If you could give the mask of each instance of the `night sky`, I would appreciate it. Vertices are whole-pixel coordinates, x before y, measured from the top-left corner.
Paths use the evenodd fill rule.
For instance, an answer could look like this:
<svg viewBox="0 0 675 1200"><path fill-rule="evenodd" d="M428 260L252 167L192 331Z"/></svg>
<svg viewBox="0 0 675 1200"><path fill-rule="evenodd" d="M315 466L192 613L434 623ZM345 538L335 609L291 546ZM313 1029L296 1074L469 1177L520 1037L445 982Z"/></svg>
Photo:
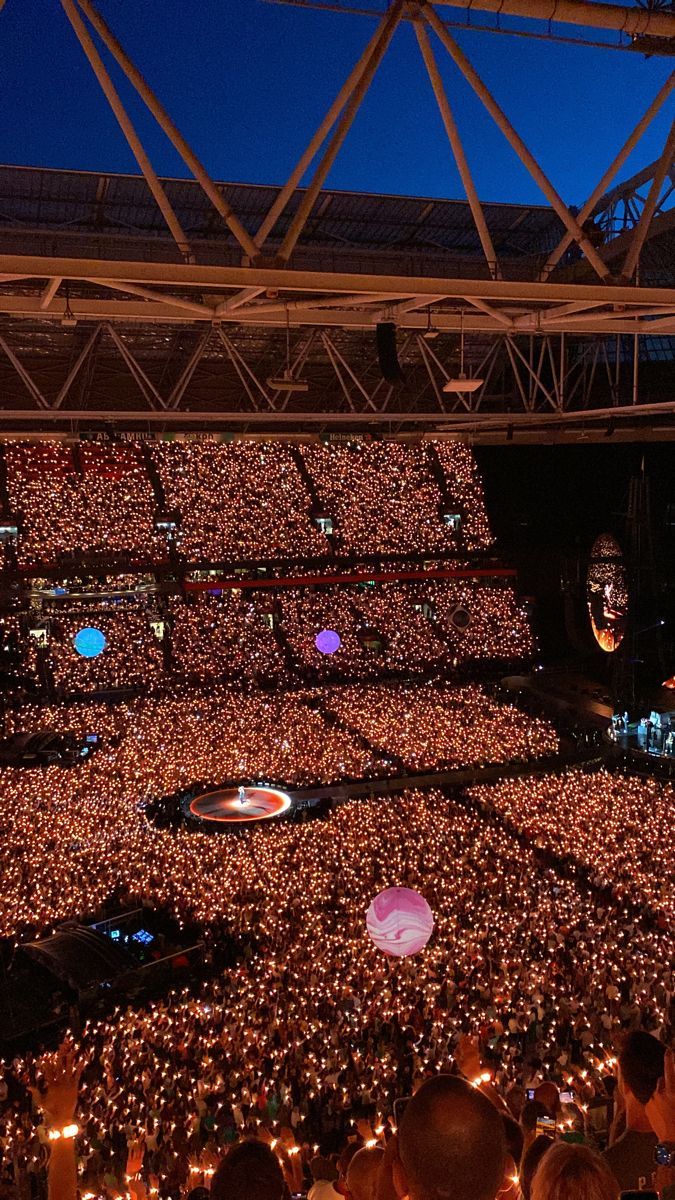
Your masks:
<svg viewBox="0 0 675 1200"><path fill-rule="evenodd" d="M101 11L216 179L277 184L283 181L375 27L370 18L299 10L252 0L98 0ZM461 30L457 39L569 203L581 204L671 70L669 60ZM3 118L2 161L16 164L136 172L136 166L57 0L8 0L1 14L3 65L0 93ZM338 188L453 197L462 194L412 30L400 28L328 181ZM486 199L538 203L542 197L440 46L434 44L481 196ZM127 85L120 88L159 173L185 175L185 169ZM659 156L672 115L666 106L621 174L628 175ZM558 26L558 30L581 35L577 28ZM463 15L446 8L447 18ZM590 38L608 36L588 30Z"/></svg>

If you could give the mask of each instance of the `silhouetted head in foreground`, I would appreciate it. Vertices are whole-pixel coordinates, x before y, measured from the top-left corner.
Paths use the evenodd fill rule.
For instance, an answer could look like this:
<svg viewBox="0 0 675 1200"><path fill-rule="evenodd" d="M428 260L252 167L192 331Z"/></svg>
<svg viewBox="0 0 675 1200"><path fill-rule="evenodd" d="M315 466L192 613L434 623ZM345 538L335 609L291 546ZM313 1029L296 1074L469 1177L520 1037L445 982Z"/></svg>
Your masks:
<svg viewBox="0 0 675 1200"><path fill-rule="evenodd" d="M398 1133L398 1161L395 1165L395 1180L399 1197L409 1196L411 1200L492 1200L511 1183L506 1174L509 1163L503 1120L499 1112L482 1093L457 1076L439 1075L426 1081L407 1105Z"/></svg>

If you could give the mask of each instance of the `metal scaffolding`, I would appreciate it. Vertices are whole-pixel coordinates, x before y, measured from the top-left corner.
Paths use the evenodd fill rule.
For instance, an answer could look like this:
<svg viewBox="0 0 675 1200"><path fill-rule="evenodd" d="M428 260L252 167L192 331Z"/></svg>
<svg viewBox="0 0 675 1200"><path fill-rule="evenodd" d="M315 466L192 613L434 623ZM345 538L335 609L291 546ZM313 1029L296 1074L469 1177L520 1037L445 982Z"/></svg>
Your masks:
<svg viewBox="0 0 675 1200"><path fill-rule="evenodd" d="M645 430L654 416L675 429L673 396L645 350L653 339L675 338L675 121L658 161L621 185L614 182L654 117L673 101L675 71L665 80L584 205L574 210L566 204L447 26L448 7L610 30L675 46L675 16L656 6L636 8L574 0L511 0L394 0L381 15L358 60L281 189L215 182L91 0L61 0L62 8L137 160L143 179L0 167L4 217L0 217L0 425L10 429L40 421L46 426L113 418L161 424L193 423L282 427L366 420L404 429L427 426L480 437L523 431L542 438L547 430L599 427L611 412L612 428ZM411 22L466 199L462 202L363 196L326 189L327 177L401 21ZM456 115L439 69L436 48L447 54L540 189L546 204L539 207L481 203ZM147 107L193 176L193 181L159 179L100 54L96 38ZM378 372L373 339L382 321L396 325L403 384L387 385ZM471 374L482 382L473 392L452 390L461 331ZM271 389L267 381L285 372L304 389ZM36 217L32 189L55 196ZM136 215L124 230L113 214L123 204ZM292 361L284 361L285 331L292 339ZM632 368L620 369L632 345Z"/></svg>

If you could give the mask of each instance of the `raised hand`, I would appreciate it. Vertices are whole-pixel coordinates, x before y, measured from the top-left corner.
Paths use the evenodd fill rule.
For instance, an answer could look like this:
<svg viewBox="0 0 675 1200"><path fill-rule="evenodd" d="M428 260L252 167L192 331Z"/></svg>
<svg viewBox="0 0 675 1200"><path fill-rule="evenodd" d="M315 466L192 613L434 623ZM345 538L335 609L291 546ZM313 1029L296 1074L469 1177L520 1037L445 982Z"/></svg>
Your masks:
<svg viewBox="0 0 675 1200"><path fill-rule="evenodd" d="M145 1137L142 1133L138 1138L128 1143L126 1173L127 1177L134 1177L140 1172L143 1163L145 1147Z"/></svg>
<svg viewBox="0 0 675 1200"><path fill-rule="evenodd" d="M481 1077L481 1064L478 1038L467 1034L462 1034L455 1049L454 1058L460 1073L470 1082L474 1082Z"/></svg>
<svg viewBox="0 0 675 1200"><path fill-rule="evenodd" d="M78 1057L75 1045L71 1038L66 1037L55 1054L46 1055L41 1064L46 1088L44 1095L39 1100L47 1121L51 1128L58 1130L72 1123L77 1105L79 1081L84 1064Z"/></svg>

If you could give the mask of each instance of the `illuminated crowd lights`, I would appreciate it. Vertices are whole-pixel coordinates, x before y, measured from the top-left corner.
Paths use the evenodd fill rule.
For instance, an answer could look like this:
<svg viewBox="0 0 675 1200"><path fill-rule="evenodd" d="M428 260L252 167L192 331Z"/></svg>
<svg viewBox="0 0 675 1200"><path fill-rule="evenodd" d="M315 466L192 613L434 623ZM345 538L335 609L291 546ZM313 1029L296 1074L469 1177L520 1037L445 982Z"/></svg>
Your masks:
<svg viewBox="0 0 675 1200"><path fill-rule="evenodd" d="M28 707L7 713L7 731L56 729L82 737L92 730L101 736L101 749L74 772L55 767L33 771L5 769L0 775L4 804L0 864L5 885L0 893L0 935L44 930L62 919L98 909L115 891L190 912L201 923L220 910L219 892L229 892L237 881L211 837L155 830L138 809L140 801L175 793L199 781L266 781L297 787L396 774L402 766L386 755L394 752L411 771L430 766L435 754L439 763L459 765L470 761L483 731L484 753L497 760L546 754L558 742L553 728L507 705L495 705L477 685L460 688L390 684L271 695L228 688L140 698L111 707L102 703L79 703L61 707ZM349 718L349 726L324 720L316 701ZM469 742L457 714L463 714L473 730ZM377 750L366 747L359 734L373 741Z"/></svg>
<svg viewBox="0 0 675 1200"><path fill-rule="evenodd" d="M512 589L454 580L417 583L389 582L372 587L337 585L319 590L283 588L277 594L261 593L207 597L189 606L172 601L174 626L173 649L178 670L199 679L240 672L245 677L282 678L287 669L267 617L272 611L301 671L312 672L321 682L342 674L371 674L379 670L420 671L479 658L518 660L529 657L535 650L529 620ZM335 655L318 654L316 640L323 630L339 633L340 647ZM470 607L473 619L467 630L458 633L447 616L460 604ZM380 634L380 647L375 653L362 643L366 629Z"/></svg>
<svg viewBox="0 0 675 1200"><path fill-rule="evenodd" d="M494 787L479 786L470 790L470 794L492 806L531 839L560 855L571 855L579 862L589 867L598 886L611 886L619 896L636 900L663 914L671 925L675 919L675 882L671 844L675 804L675 794L671 786L663 786L652 779L640 779L601 771L591 775L578 770L561 774L509 780Z"/></svg>
<svg viewBox="0 0 675 1200"><path fill-rule="evenodd" d="M333 546L344 554L480 551L492 543L481 487L472 453L465 445L451 442L435 443L443 484L435 477L426 443L376 442L349 446L312 443L293 448L284 442L242 440L226 444L214 441L151 443L147 448L161 483L166 510L179 513L176 547L188 561L224 561L329 557ZM157 501L142 452L132 445L13 441L6 445L7 481L11 510L21 516L18 552L21 567L54 562L61 554L126 554L139 561L167 562L167 536L156 529ZM336 527L332 545L317 527L312 512L317 499ZM448 504L461 515L459 531L442 520L441 509ZM301 455L306 476L301 475L295 452Z"/></svg>
<svg viewBox="0 0 675 1200"><path fill-rule="evenodd" d="M21 566L52 562L59 555L87 552L103 555L128 553L140 560L165 561L167 554L165 541L154 530L155 501L150 480L138 449L132 446L101 446L82 443L75 448L61 442L44 440L39 442L7 442L5 446L8 491L11 510L21 515L18 559ZM74 456L74 449L79 457L79 467Z"/></svg>
<svg viewBox="0 0 675 1200"><path fill-rule="evenodd" d="M415 771L536 758L557 753L560 739L550 722L526 716L516 706L495 702L479 685L469 684L455 687L439 684L409 685L357 684L333 690L327 695L326 705L353 728L357 728L371 742L404 761L409 770Z"/></svg>
<svg viewBox="0 0 675 1200"><path fill-rule="evenodd" d="M529 658L535 651L530 619L525 607L518 599L512 586L493 587L489 583L454 581L452 587L445 586L443 581L437 580L425 588L425 597L432 608L439 627L452 646L452 654L462 661L496 658L510 660ZM451 619L458 606L470 612L471 622L465 629L458 630Z"/></svg>
<svg viewBox="0 0 675 1200"><path fill-rule="evenodd" d="M299 451L312 478L322 507L335 520L335 543L338 550L356 553L417 552L421 549L438 552L458 550L464 544L468 550L485 549L492 541L484 506L482 490L471 451L461 443L436 443L453 505L465 514L461 534L442 521L440 513L443 496L431 469L426 444L373 442L354 446L310 444L300 446Z"/></svg>
<svg viewBox="0 0 675 1200"><path fill-rule="evenodd" d="M146 686L159 681L163 672L163 659L161 647L152 630L147 612L138 605L109 613L102 610L86 614L96 621L94 632L102 637L105 644L97 654L83 656L78 647L84 621L81 612L60 613L51 619L47 660L52 671L55 684L62 694L67 695L114 688Z"/></svg>
<svg viewBox="0 0 675 1200"><path fill-rule="evenodd" d="M224 588L220 596L202 595L190 602L173 595L167 602L167 622L171 637L172 658L168 663L151 625L152 615L140 600L121 603L68 600L64 607L50 611L46 660L59 690L65 695L126 687L170 687L172 678L193 683L223 679L267 683L296 681L299 674L319 683L342 675L371 676L380 671L429 672L480 658L518 660L529 657L534 649L528 618L511 588L491 587L475 582L448 580L419 583L390 582L369 589L341 584L316 591L308 588L257 591ZM10 616L6 620L17 633L23 668L37 678L38 658L36 641ZM93 658L82 658L73 642L87 624L99 629L107 641L104 651ZM323 631L336 632L340 639L339 652L328 656L317 651L316 638ZM470 609L473 618L466 630L456 631L450 617L460 603ZM295 668L290 667L272 627L274 619L288 644ZM364 642L368 629L379 637L375 651ZM110 580L110 585L129 583L125 577Z"/></svg>
<svg viewBox="0 0 675 1200"><path fill-rule="evenodd" d="M512 587L453 580L365 588L208 596L192 606L172 597L168 610L180 692L174 690L142 607L91 617L109 641L105 652L88 664L75 655L71 639L93 614L75 606L57 618L47 657L63 693L137 684L151 693L113 708L101 703L8 710L5 733L31 728L101 734L102 748L78 769L2 770L0 935L20 943L70 917L101 916L106 905L149 904L202 927L209 949L228 934L248 949L235 968L200 988L89 1020L82 1033L83 1074L76 1141L82 1194L88 1200L128 1193L127 1144L145 1133L143 1176L149 1195L209 1181L227 1143L244 1132L265 1137L291 1175L335 1128L349 1131L365 1112L377 1140L392 1121L392 1100L449 1063L458 1036L467 1026L479 1033L497 1091L524 1080L525 1047L542 1057L547 1074L574 1091L583 1111L614 1062L617 1033L623 1026L662 1029L673 987L673 885L668 856L673 813L673 792L652 782L572 772L475 789L468 804L435 790L347 802L321 821L245 829L238 838L156 828L147 821L143 802L205 781L321 785L385 775L541 757L560 748L554 727L493 699L475 685L356 684L266 696L241 683L288 681L290 668L269 620L273 613L296 661L330 680L331 659L320 659L314 639L323 628L340 632L339 662L350 669L369 660L359 636L367 627L382 635L380 666L408 670L447 660L526 657L534 649L527 615ZM427 446L384 443L298 447L317 500L334 523L332 547L313 521L311 493L290 448L280 443L150 445L169 508L182 514L178 551L188 559L222 560L324 558L332 548L344 554L471 553L492 543L471 450L450 441L435 445L445 482L436 478ZM167 542L154 531L155 502L142 456L125 446L71 448L48 442L7 446L9 500L23 519L18 551L21 566L85 549L165 560ZM17 1100L0 1108L0 1181L29 1190L31 1174L43 1177L49 1134L35 1123L29 1087L40 1080L40 1067L29 1052L3 1067ZM435 920L433 937L411 960L387 958L368 937L365 916L374 896L393 887L424 895ZM572 858L589 873L592 885L582 887L546 853ZM185 691L185 679L211 681L219 675L239 678L239 686ZM459 604L470 612L470 624L460 632L451 619ZM458 529L440 518L441 501L461 515Z"/></svg>
<svg viewBox="0 0 675 1200"><path fill-rule="evenodd" d="M326 555L327 541L310 520L311 501L288 445L280 442L241 441L233 443L191 442L152 445L151 452L162 482L168 507L181 512L180 551L189 560L256 559L293 558Z"/></svg>
<svg viewBox="0 0 675 1200"><path fill-rule="evenodd" d="M204 596L189 604L172 596L170 603L173 660L176 673L197 681L207 681L221 677L235 677L241 680L281 680L288 674L282 654L265 617L265 601L247 591L224 590L220 597Z"/></svg>
<svg viewBox="0 0 675 1200"><path fill-rule="evenodd" d="M249 1131L265 1137L281 1157L309 1158L328 1129L351 1129L364 1111L380 1137L396 1096L413 1088L427 1074L448 1067L455 1041L467 1022L481 1033L482 1051L491 1053L491 1079L499 1092L524 1079L522 1053L527 1044L542 1056L549 1076L574 1091L583 1110L615 1063L613 1045L622 1023L654 1030L663 1025L674 945L672 934L640 922L627 929L621 902L596 900L551 865L542 868L535 849L457 801L432 791L346 803L323 821L256 829L235 840L176 836L172 883L178 908L219 872L208 901L212 914L234 935L255 935L256 948L226 975L140 1008L131 1006L86 1024L80 1042L89 1063L82 1080L77 1146L83 1190L97 1198L115 1183L123 1191L128 1141L144 1129L148 1140L142 1174L149 1187L207 1180L230 1138ZM404 885L427 895L437 921L433 939L415 959L388 960L369 942L364 915L376 888ZM30 1170L44 1171L44 1156L27 1092L22 1101L0 1117L5 1169L24 1178ZM39 1078L39 1069L29 1054L7 1068L27 1085ZM163 837L146 830L149 857ZM191 861L181 855L188 839L199 849ZM206 857L204 875L195 874L200 856Z"/></svg>

